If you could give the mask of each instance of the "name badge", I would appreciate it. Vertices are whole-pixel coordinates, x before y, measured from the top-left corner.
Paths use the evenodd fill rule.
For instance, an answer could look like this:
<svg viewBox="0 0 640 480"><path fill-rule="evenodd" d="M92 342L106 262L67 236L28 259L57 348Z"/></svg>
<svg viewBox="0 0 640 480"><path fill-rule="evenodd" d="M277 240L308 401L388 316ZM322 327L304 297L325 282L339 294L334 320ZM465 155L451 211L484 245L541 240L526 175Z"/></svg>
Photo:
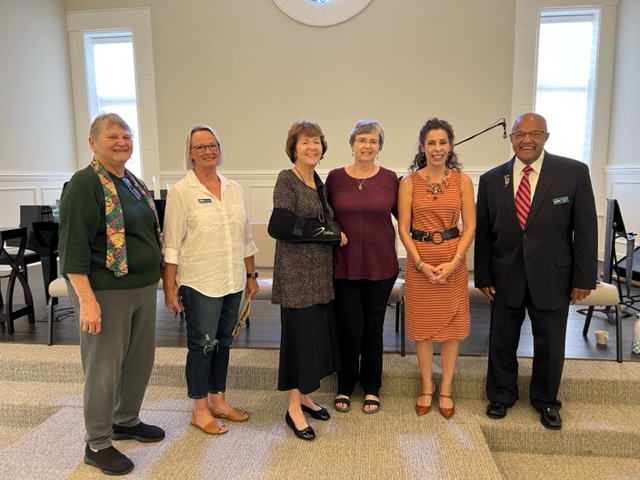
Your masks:
<svg viewBox="0 0 640 480"><path fill-rule="evenodd" d="M212 201L212 199L208 198L202 198L197 200L199 201L197 202L202 203L211 203Z"/></svg>
<svg viewBox="0 0 640 480"><path fill-rule="evenodd" d="M562 197L558 197L553 199L553 205L555 206L563 204L569 203L569 198L568 196L564 196Z"/></svg>

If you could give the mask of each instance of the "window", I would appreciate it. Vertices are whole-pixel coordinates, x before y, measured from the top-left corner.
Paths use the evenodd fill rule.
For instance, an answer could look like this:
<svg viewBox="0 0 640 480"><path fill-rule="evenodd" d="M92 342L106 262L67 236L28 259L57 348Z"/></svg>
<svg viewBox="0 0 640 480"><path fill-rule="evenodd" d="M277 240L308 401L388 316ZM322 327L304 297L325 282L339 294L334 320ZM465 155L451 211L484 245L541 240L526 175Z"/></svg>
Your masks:
<svg viewBox="0 0 640 480"><path fill-rule="evenodd" d="M589 165L596 198L596 205L604 205L605 173L609 151L609 139L616 38L616 21L618 0L516 0L516 33L514 49L514 79L511 116L512 120L522 113L536 111L538 64L538 52L540 41L540 30L543 25L541 13L564 13L571 12L575 15L587 15L596 12L598 19L593 40L598 45L591 50L594 57L594 80L588 87L593 90L591 103L586 106L586 115L591 123L590 137L585 133L582 140L589 148L582 148L582 155L575 155ZM551 135L546 147L550 152L559 153L551 143L565 136L564 125L556 125L556 116L551 113L540 111L545 115L554 115L553 119L548 119ZM570 41L564 37L561 43Z"/></svg>
<svg viewBox="0 0 640 480"><path fill-rule="evenodd" d="M126 165L138 178L142 176L140 149L138 138L139 127L136 98L136 86L135 67L132 36L132 31L117 32L94 32L84 33L84 41L88 99L91 119L104 112L113 112L121 116L131 128L134 136L134 147L132 156Z"/></svg>
<svg viewBox="0 0 640 480"><path fill-rule="evenodd" d="M93 119L100 111L111 110L122 115L134 132L134 154L126 166L139 175L155 191L161 183L158 141L153 55L150 13L149 7L129 8L71 11L67 13L67 27L69 38L76 132L77 158L78 169L86 166L91 154L87 141L89 127ZM117 62L117 77L112 77L114 57ZM103 78L109 80L103 84Z"/></svg>
<svg viewBox="0 0 640 480"><path fill-rule="evenodd" d="M599 10L576 9L563 11L557 10L541 10L538 39L535 111L543 115L547 119L549 132L562 132L561 135L551 135L547 144L548 149L558 154L591 163L591 149L593 126L595 79L597 63L599 24Z"/></svg>

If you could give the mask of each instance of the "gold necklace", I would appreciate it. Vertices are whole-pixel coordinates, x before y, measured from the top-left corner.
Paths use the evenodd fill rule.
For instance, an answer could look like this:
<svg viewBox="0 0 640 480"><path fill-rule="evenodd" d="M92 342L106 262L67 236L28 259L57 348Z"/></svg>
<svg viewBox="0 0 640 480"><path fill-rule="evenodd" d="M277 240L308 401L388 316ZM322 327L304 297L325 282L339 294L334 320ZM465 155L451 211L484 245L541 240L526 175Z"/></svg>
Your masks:
<svg viewBox="0 0 640 480"><path fill-rule="evenodd" d="M427 187L426 192L432 195L432 200L437 200L437 196L443 194L444 188L448 187L448 180L449 170L446 168L444 174L439 183L433 184L429 175L425 172Z"/></svg>

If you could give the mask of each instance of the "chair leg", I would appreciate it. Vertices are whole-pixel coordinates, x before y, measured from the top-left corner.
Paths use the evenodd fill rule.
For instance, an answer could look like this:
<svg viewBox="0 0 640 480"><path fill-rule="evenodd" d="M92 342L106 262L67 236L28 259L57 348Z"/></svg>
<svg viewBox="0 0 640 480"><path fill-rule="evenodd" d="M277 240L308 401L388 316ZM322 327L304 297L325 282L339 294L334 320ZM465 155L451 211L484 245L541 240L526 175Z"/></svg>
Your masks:
<svg viewBox="0 0 640 480"><path fill-rule="evenodd" d="M618 364L623 362L623 345L622 322L622 314L620 304L616 304L614 308L615 309L616 327L616 337L617 359Z"/></svg>
<svg viewBox="0 0 640 480"><path fill-rule="evenodd" d="M395 332L399 334L400 320L400 314L401 302L397 302L395 307Z"/></svg>
<svg viewBox="0 0 640 480"><path fill-rule="evenodd" d="M53 345L53 326L54 304L54 297L50 297L47 304L47 320L48 334L47 345Z"/></svg>
<svg viewBox="0 0 640 480"><path fill-rule="evenodd" d="M583 336L587 336L591 320L595 306L589 306L588 309L583 329Z"/></svg>
<svg viewBox="0 0 640 480"><path fill-rule="evenodd" d="M405 311L404 298L402 298L400 302L400 325L401 347L401 356L404 357L406 353L406 344L405 325L406 327L405 320Z"/></svg>

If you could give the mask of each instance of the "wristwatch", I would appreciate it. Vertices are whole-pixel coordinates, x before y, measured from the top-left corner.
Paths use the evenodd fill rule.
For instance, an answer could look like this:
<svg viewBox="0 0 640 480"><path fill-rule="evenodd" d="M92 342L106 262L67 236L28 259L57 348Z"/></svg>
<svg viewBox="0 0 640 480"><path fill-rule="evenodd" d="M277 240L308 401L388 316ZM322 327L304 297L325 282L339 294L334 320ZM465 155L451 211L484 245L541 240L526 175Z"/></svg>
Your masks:
<svg viewBox="0 0 640 480"><path fill-rule="evenodd" d="M258 277L258 273L257 271L252 273L247 273L247 279L252 278L257 279Z"/></svg>

